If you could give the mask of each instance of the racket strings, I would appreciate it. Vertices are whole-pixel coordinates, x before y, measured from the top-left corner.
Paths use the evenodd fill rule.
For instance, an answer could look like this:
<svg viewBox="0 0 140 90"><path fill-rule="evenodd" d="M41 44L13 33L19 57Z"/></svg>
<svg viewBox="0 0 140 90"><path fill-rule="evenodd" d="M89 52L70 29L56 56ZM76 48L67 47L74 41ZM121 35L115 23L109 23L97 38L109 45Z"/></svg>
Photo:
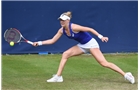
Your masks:
<svg viewBox="0 0 140 90"><path fill-rule="evenodd" d="M7 42L11 42L12 41L16 43L20 41L21 40L21 36L19 32L14 28L9 28L11 29L6 30L4 36L4 37Z"/></svg>

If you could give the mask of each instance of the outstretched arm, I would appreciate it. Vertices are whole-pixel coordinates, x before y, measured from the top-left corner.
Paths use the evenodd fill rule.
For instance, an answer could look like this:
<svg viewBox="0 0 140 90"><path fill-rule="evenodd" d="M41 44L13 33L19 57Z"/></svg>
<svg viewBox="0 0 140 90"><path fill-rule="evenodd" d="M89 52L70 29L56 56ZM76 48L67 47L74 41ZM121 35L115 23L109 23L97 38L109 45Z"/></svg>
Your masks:
<svg viewBox="0 0 140 90"><path fill-rule="evenodd" d="M92 28L81 26L76 24L72 24L72 29L76 32L82 31L89 32L90 32L95 35L99 37L97 38L99 38L103 41L101 42L107 42L108 41L108 37L105 37L100 34L95 30Z"/></svg>
<svg viewBox="0 0 140 90"><path fill-rule="evenodd" d="M43 45L52 44L56 42L62 35L63 34L62 29L61 27L52 39L50 39L42 41L35 42L34 41L33 46Z"/></svg>

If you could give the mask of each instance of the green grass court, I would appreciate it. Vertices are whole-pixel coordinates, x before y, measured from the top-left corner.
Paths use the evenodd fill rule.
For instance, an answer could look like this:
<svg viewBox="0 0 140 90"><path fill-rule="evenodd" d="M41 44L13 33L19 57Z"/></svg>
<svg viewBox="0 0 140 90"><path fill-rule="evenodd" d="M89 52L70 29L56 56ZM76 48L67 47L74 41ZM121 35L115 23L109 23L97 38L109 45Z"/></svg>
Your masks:
<svg viewBox="0 0 140 90"><path fill-rule="evenodd" d="M57 71L58 66L61 58L61 54L51 55L2 55L2 90L138 90L138 55L139 54L136 53L132 54L105 54L106 59L111 62L112 62L117 65L126 72L131 71L135 78L136 82L135 84L131 84L127 81L119 74L109 69L105 68L104 68L98 64L94 58L90 55L83 55L70 58L66 64L63 73L64 82L62 83L47 83L46 80L51 78L53 74L55 74Z"/></svg>

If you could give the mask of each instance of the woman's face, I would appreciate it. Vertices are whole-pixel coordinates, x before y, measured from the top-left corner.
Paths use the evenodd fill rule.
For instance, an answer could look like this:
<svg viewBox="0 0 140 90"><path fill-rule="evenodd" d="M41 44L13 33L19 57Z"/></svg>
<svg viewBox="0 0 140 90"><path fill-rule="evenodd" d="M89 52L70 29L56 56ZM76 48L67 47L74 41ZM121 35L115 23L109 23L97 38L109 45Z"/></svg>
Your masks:
<svg viewBox="0 0 140 90"><path fill-rule="evenodd" d="M66 27L68 25L69 21L70 20L60 20L60 23L62 27Z"/></svg>

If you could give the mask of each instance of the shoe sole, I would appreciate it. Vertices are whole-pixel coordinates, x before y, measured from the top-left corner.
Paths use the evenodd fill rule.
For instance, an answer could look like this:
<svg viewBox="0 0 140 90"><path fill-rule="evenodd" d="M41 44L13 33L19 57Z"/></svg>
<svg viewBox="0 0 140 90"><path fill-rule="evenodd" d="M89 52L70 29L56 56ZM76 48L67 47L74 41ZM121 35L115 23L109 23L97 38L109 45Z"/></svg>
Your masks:
<svg viewBox="0 0 140 90"><path fill-rule="evenodd" d="M62 81L46 81L49 82L53 82L51 83L56 82L64 82Z"/></svg>

